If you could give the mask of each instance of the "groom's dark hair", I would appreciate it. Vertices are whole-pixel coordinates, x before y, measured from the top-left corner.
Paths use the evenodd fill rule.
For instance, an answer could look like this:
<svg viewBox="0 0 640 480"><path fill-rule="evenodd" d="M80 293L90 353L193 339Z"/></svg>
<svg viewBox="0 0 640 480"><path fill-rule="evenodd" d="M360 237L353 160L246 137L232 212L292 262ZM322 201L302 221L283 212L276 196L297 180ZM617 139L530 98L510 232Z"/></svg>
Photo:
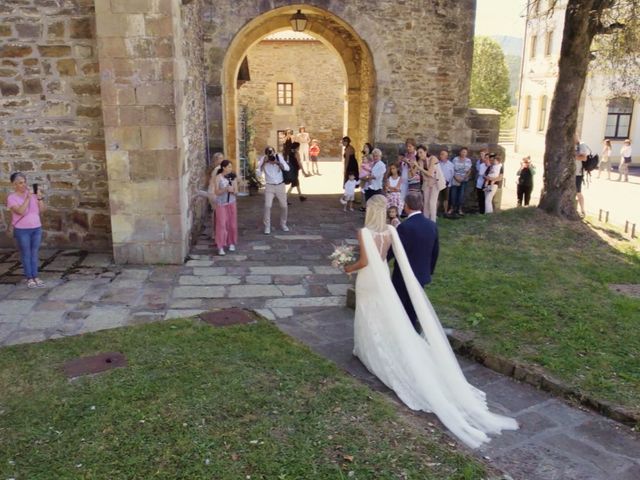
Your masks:
<svg viewBox="0 0 640 480"><path fill-rule="evenodd" d="M421 211L423 207L423 197L421 192L411 191L406 194L405 203L408 208L413 211Z"/></svg>

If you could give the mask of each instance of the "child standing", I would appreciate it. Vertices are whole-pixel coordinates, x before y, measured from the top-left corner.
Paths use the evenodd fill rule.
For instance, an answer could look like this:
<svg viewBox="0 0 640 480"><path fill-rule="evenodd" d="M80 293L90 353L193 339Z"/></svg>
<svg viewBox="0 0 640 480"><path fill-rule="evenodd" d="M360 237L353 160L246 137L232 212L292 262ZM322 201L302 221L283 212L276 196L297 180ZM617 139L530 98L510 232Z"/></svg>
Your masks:
<svg viewBox="0 0 640 480"><path fill-rule="evenodd" d="M344 183L344 193L339 202L344 206L345 213L348 207L350 211L353 211L353 203L355 196L355 190L360 181L355 179L355 174L351 171L348 176L348 180Z"/></svg>
<svg viewBox="0 0 640 480"><path fill-rule="evenodd" d="M319 143L317 139L313 139L309 150L311 165L310 174L321 175L319 171L318 163L318 159L320 151Z"/></svg>
<svg viewBox="0 0 640 480"><path fill-rule="evenodd" d="M387 199L387 203L388 207L395 207L399 213L403 208L403 201L401 197L401 178L399 174L399 170L397 164L394 163L389 166L389 175L386 179L384 187Z"/></svg>
<svg viewBox="0 0 640 480"><path fill-rule="evenodd" d="M397 207L393 206L392 206L388 208L387 213L388 223L393 226L397 228L400 223L401 223L399 218L398 217L398 211Z"/></svg>

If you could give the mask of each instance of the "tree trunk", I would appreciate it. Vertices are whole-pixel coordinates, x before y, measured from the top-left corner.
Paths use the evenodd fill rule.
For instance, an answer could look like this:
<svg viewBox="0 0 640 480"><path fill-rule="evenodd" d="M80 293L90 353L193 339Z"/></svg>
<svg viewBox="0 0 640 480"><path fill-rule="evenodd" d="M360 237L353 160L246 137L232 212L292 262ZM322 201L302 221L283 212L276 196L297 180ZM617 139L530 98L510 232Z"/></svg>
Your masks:
<svg viewBox="0 0 640 480"><path fill-rule="evenodd" d="M614 0L568 0L565 19L559 64L559 73L550 112L544 158L544 184L539 207L549 213L569 219L579 219L576 209L575 166L575 150L574 135L576 131L579 104L589 67L591 43L594 37L601 30L600 17L604 9L610 7Z"/></svg>

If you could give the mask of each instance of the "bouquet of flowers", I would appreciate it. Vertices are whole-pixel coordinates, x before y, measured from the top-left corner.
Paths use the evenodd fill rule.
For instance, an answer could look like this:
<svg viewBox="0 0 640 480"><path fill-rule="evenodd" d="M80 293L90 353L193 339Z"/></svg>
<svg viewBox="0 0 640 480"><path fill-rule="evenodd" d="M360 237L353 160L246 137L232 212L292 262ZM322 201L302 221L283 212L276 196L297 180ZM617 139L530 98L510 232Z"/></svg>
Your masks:
<svg viewBox="0 0 640 480"><path fill-rule="evenodd" d="M335 268L343 267L346 265L355 261L354 251L353 247L345 244L336 247L333 253L328 257L331 261L332 266Z"/></svg>

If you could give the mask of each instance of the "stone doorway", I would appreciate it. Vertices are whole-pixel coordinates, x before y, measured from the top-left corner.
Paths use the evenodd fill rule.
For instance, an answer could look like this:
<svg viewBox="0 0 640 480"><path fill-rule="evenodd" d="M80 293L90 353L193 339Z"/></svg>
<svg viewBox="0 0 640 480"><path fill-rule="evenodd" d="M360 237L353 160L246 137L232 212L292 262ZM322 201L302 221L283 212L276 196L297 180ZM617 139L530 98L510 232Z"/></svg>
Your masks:
<svg viewBox="0 0 640 480"><path fill-rule="evenodd" d="M290 30L289 18L299 9L303 9L309 20L306 33L321 43L336 54L344 68L345 88L344 123L343 132L350 136L356 146L373 139L373 125L375 98L375 71L373 59L368 46L349 24L336 15L323 9L307 5L290 5L265 12L249 21L234 37L226 52L223 63L221 85L222 89L224 151L228 158L237 158L239 151L238 137L239 93L242 82L238 75L246 68L247 53L267 36L279 32Z"/></svg>

